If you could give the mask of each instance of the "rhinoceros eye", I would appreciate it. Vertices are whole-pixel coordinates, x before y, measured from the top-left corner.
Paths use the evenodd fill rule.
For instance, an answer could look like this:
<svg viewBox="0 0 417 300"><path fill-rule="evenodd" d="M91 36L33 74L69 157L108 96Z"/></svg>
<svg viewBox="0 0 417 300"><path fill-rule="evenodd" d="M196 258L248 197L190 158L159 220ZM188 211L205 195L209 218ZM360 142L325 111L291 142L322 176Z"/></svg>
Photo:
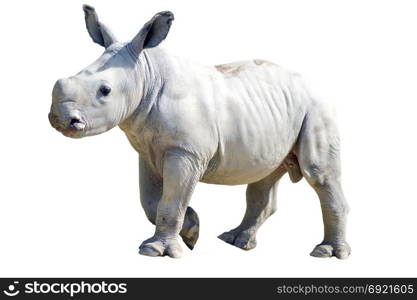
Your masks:
<svg viewBox="0 0 417 300"><path fill-rule="evenodd" d="M102 95L105 96L109 95L111 91L111 88L110 87L106 85L102 85L99 90Z"/></svg>

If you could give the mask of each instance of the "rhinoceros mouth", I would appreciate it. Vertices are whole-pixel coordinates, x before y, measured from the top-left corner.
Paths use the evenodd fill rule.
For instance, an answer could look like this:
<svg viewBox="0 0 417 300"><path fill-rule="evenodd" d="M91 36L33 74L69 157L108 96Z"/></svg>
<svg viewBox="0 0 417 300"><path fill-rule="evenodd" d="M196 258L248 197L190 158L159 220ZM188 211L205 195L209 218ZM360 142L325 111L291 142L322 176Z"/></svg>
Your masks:
<svg viewBox="0 0 417 300"><path fill-rule="evenodd" d="M59 122L58 118L54 113L50 112L48 115L48 118L50 123L52 127L59 131L64 129L62 125Z"/></svg>
<svg viewBox="0 0 417 300"><path fill-rule="evenodd" d="M52 112L50 112L48 116L51 126L61 133L65 136L73 138L80 138L84 136L84 132L86 128L86 122L80 118L73 118L71 119L67 122L61 122L57 116Z"/></svg>
<svg viewBox="0 0 417 300"><path fill-rule="evenodd" d="M63 135L67 137L76 139L81 138L85 136L82 132L69 130L62 130L64 131L60 131Z"/></svg>

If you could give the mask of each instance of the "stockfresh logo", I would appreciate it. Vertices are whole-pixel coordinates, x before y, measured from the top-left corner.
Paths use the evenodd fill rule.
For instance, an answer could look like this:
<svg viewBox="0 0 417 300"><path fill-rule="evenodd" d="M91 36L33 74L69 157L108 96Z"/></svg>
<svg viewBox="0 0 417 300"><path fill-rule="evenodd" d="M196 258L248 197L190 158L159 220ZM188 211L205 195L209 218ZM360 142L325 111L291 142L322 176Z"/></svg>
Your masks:
<svg viewBox="0 0 417 300"><path fill-rule="evenodd" d="M120 294L127 294L127 283L117 283L104 281L96 282L87 282L83 281L75 282L57 282L55 281L47 282L35 280L34 281L30 281L20 284L20 288L18 289L19 281L14 281L13 284L9 284L3 293L9 297L13 297L19 294L32 295L52 294L59 295L66 295L73 297L79 294L105 294L109 295Z"/></svg>
<svg viewBox="0 0 417 300"><path fill-rule="evenodd" d="M13 284L8 285L7 289L3 291L4 294L11 297L18 295L20 292L17 288L18 283L19 285L19 281L14 281Z"/></svg>

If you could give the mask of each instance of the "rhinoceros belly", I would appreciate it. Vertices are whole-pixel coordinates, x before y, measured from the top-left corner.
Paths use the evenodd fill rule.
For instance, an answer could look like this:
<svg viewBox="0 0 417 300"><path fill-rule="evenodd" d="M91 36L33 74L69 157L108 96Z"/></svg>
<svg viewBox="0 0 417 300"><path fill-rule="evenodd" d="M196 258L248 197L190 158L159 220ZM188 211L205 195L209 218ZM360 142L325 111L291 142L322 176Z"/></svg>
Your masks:
<svg viewBox="0 0 417 300"><path fill-rule="evenodd" d="M265 177L278 168L295 144L306 112L305 103L300 95L292 90L294 85L291 76L276 65L259 66L255 64L242 63L238 72L225 73L223 78L216 87L217 127L219 139L217 151L210 162L202 181L208 183L233 185L238 184L246 184L258 181Z"/></svg>

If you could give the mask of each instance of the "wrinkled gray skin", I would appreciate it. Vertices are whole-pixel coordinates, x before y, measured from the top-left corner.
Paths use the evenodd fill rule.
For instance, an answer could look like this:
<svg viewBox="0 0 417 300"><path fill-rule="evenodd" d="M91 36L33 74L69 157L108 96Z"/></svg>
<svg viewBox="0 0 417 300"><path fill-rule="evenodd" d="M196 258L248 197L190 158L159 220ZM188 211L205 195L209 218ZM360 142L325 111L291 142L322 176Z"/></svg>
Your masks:
<svg viewBox="0 0 417 300"><path fill-rule="evenodd" d="M345 239L346 218L348 207L343 194L340 181L339 137L333 116L326 106L311 96L299 76L267 61L257 60L214 66L199 65L172 55L158 46L167 36L173 17L171 12L162 12L155 15L129 43L119 43L108 28L99 22L93 7L84 6L87 29L92 39L105 48L105 52L92 64L74 76L58 80L53 89L51 110L49 116L52 126L68 137L77 138L99 134L117 126L123 130L132 146L139 153L140 191L141 202L148 219L157 226L154 235L141 244L140 253L145 255L179 257L182 251L178 238L179 234L187 246L192 249L197 241L199 230L199 218L189 204L196 182L230 185L247 184L246 200L247 208L241 224L234 229L219 235L221 240L248 251L256 246L256 232L266 219L275 212L277 188L280 178L287 172L294 183L304 177L320 197L324 226L324 241L314 248L311 256L347 258L351 251Z"/></svg>

